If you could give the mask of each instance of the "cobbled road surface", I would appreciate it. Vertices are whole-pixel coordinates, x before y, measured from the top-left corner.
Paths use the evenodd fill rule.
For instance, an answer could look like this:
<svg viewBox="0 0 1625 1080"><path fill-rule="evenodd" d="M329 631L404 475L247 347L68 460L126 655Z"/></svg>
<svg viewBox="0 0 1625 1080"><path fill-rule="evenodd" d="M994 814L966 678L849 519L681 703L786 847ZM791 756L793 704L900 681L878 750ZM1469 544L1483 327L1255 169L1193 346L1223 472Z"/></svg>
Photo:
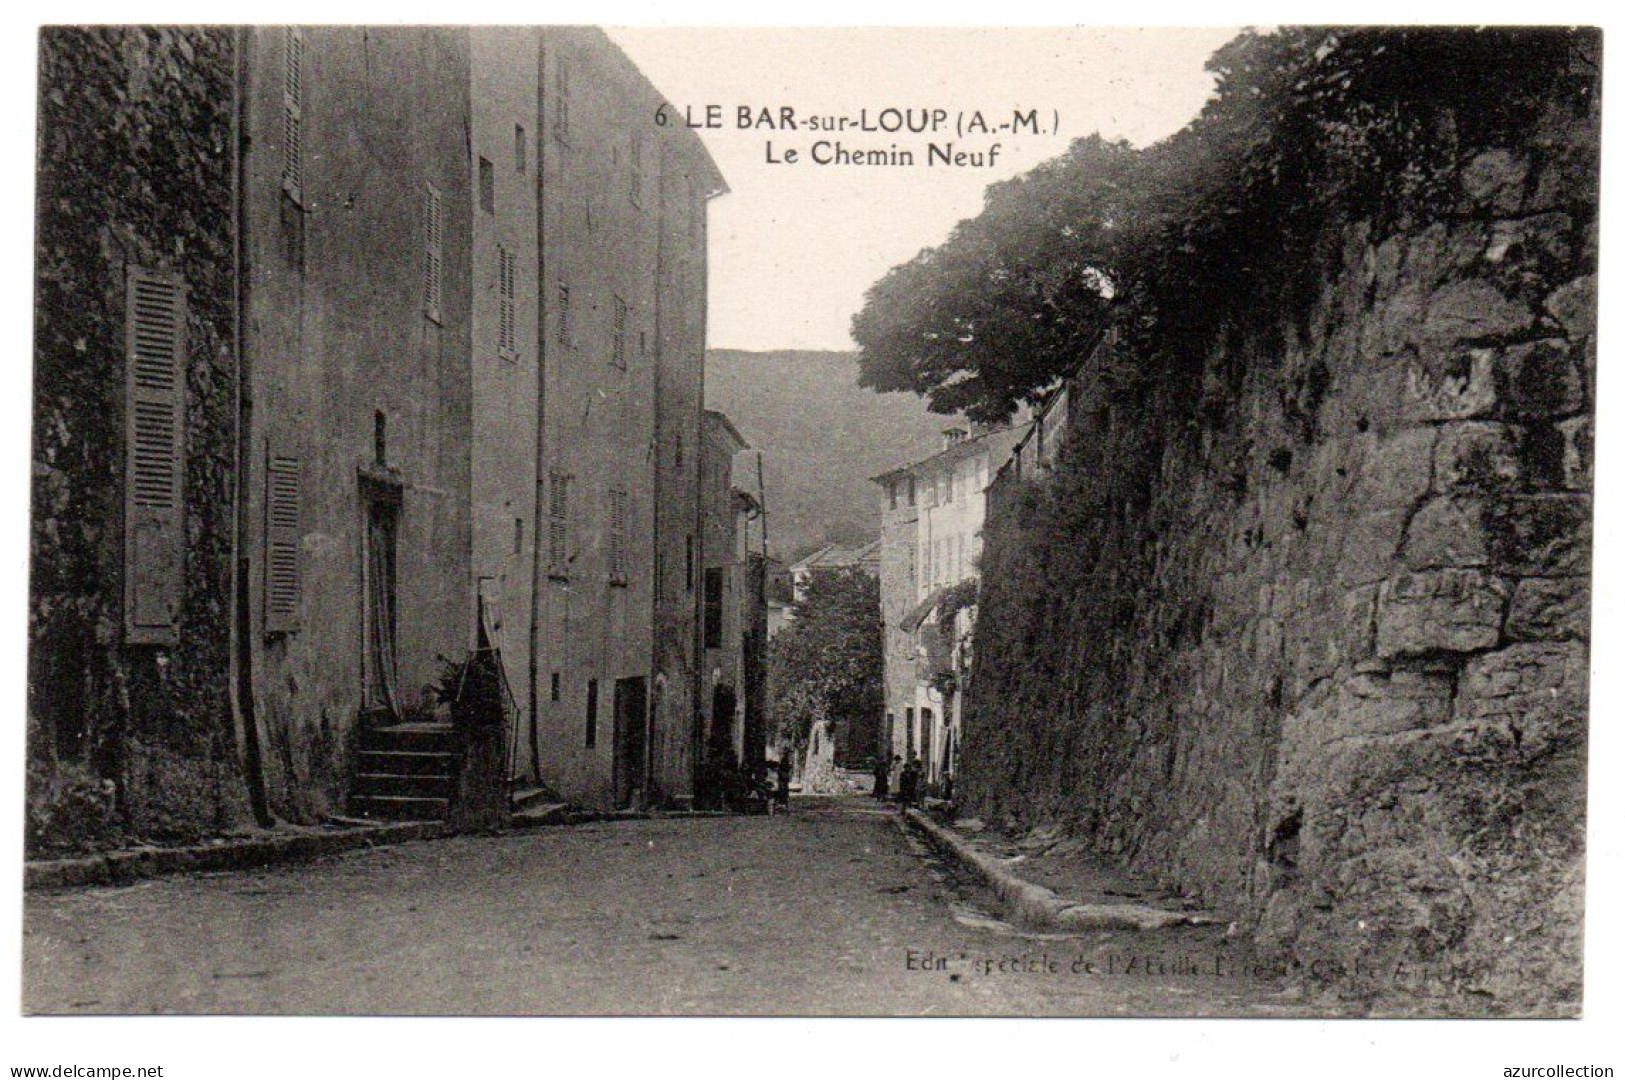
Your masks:
<svg viewBox="0 0 1625 1080"><path fill-rule="evenodd" d="M1305 1010L1218 928L1055 936L1023 934L987 914L986 900L901 828L895 812L864 798L798 800L788 815L621 821L393 846L275 869L163 878L131 886L29 894L24 905L24 1008L31 1013L1031 1015L1298 1015Z"/></svg>

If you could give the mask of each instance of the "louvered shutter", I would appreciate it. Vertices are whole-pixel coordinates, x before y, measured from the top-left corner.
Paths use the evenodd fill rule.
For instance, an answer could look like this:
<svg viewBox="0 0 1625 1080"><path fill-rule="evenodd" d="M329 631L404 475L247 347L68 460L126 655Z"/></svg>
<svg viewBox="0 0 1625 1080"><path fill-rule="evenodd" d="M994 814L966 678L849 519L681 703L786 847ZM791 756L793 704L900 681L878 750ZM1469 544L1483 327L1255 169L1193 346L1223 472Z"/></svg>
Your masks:
<svg viewBox="0 0 1625 1080"><path fill-rule="evenodd" d="M628 492L620 489L612 489L609 494L610 502L610 581L616 584L625 584L628 579L627 557L628 535Z"/></svg>
<svg viewBox="0 0 1625 1080"><path fill-rule="evenodd" d="M627 370L626 347L627 317L627 306L621 298L615 297L613 301L612 346L612 366L623 371Z"/></svg>
<svg viewBox="0 0 1625 1080"><path fill-rule="evenodd" d="M302 144L303 76L303 50L302 33L298 28L288 27L284 31L283 136L284 163L283 186L295 203L303 203Z"/></svg>
<svg viewBox="0 0 1625 1080"><path fill-rule="evenodd" d="M443 232L444 218L442 196L438 189L432 184L426 184L424 199L424 307L426 316L438 324L442 321Z"/></svg>
<svg viewBox="0 0 1625 1080"><path fill-rule="evenodd" d="M184 526L182 492L184 464L186 339L186 299L184 283L177 275L131 267L127 277L126 333L127 343L125 507L125 619L127 640L133 644L172 644L177 641L184 568Z"/></svg>
<svg viewBox="0 0 1625 1080"><path fill-rule="evenodd" d="M499 352L508 357L516 355L516 267L513 253L505 247L500 247L499 255Z"/></svg>
<svg viewBox="0 0 1625 1080"><path fill-rule="evenodd" d="M267 633L290 633L298 630L301 604L301 575L300 558L302 483L299 457L273 452L267 454L265 516L266 532L265 545L264 628Z"/></svg>
<svg viewBox="0 0 1625 1080"><path fill-rule="evenodd" d="M554 472L550 477L549 494L549 564L551 576L566 577L568 572L568 476Z"/></svg>

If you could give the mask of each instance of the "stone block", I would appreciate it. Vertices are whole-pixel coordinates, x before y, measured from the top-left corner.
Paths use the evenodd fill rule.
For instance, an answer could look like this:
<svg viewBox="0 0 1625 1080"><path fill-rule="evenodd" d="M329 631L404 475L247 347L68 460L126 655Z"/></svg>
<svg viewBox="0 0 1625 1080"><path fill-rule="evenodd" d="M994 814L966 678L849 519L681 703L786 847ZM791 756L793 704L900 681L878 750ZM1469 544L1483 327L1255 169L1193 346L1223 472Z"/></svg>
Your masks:
<svg viewBox="0 0 1625 1080"><path fill-rule="evenodd" d="M1556 320L1570 339L1575 340L1594 333L1596 328L1596 275L1587 275L1573 280L1557 289L1548 296L1544 305L1546 312Z"/></svg>
<svg viewBox="0 0 1625 1080"><path fill-rule="evenodd" d="M1520 486L1524 475L1519 453L1521 432L1506 423L1475 421L1448 423L1440 429L1433 462L1433 487L1440 493L1468 491L1487 492L1511 491Z"/></svg>
<svg viewBox="0 0 1625 1080"><path fill-rule="evenodd" d="M1441 351L1431 350L1419 356L1413 356L1406 366L1406 414L1415 421L1455 420L1487 416L1493 412L1497 403L1495 375L1499 350L1492 348L1465 348Z"/></svg>
<svg viewBox="0 0 1625 1080"><path fill-rule="evenodd" d="M1357 665L1375 657L1375 614L1379 587L1373 584L1361 586L1345 592L1340 601L1340 618L1338 627L1337 644L1341 660L1346 663Z"/></svg>
<svg viewBox="0 0 1625 1080"><path fill-rule="evenodd" d="M1461 170L1460 179L1463 196L1475 208L1502 214L1516 213L1521 203L1529 166L1527 160L1504 149L1493 149L1480 154L1469 161Z"/></svg>
<svg viewBox="0 0 1625 1080"><path fill-rule="evenodd" d="M1542 418L1572 414L1583 408L1585 403L1585 386L1569 342L1554 338L1505 348L1498 358L1495 375L1499 408L1504 416Z"/></svg>
<svg viewBox="0 0 1625 1080"><path fill-rule="evenodd" d="M1377 654L1384 660L1435 655L1442 653L1470 653L1490 648L1498 643L1507 600L1507 587L1497 579L1474 569L1434 570L1401 574L1384 583L1380 589L1377 622Z"/></svg>
<svg viewBox="0 0 1625 1080"><path fill-rule="evenodd" d="M1426 315L1418 329L1417 337L1423 342L1448 346L1459 342L1501 337L1521 332L1533 324L1534 314L1525 304L1507 296L1491 282L1483 279L1469 279L1449 283L1434 293L1427 304Z"/></svg>
<svg viewBox="0 0 1625 1080"><path fill-rule="evenodd" d="M1349 678L1340 689L1336 704L1336 728L1340 736L1381 735L1443 725L1451 719L1455 679L1447 675L1399 671L1391 673L1360 673Z"/></svg>
<svg viewBox="0 0 1625 1080"><path fill-rule="evenodd" d="M1576 491L1591 492L1593 482L1594 439L1592 418L1588 416L1571 418L1556 425L1563 440L1563 455L1562 470L1564 487Z"/></svg>
<svg viewBox="0 0 1625 1080"><path fill-rule="evenodd" d="M1422 427L1402 430L1377 438L1367 451L1362 461L1354 496L1360 505L1375 509L1410 507L1429 490L1434 449L1437 439L1435 429Z"/></svg>
<svg viewBox="0 0 1625 1080"><path fill-rule="evenodd" d="M1589 636L1590 610L1590 587L1587 577L1549 579L1539 578L1523 579L1516 584L1512 595L1506 629L1510 640L1521 641L1587 640Z"/></svg>
<svg viewBox="0 0 1625 1080"><path fill-rule="evenodd" d="M1385 580L1393 570L1404 536L1409 510L1402 508L1366 512L1348 520L1344 529L1342 549L1338 565L1338 582L1346 586L1362 585Z"/></svg>
<svg viewBox="0 0 1625 1080"><path fill-rule="evenodd" d="M1490 506L1486 519L1486 532L1489 539L1491 564L1497 569L1517 576L1548 577L1589 575L1592 545L1592 508L1590 496L1581 494L1543 494L1511 497L1499 500Z"/></svg>
<svg viewBox="0 0 1625 1080"><path fill-rule="evenodd" d="M1485 500L1477 497L1446 496L1433 499L1422 506L1411 519L1406 532L1404 551L1404 565L1413 570L1459 567L1483 567L1489 562L1487 539L1484 530Z"/></svg>
<svg viewBox="0 0 1625 1080"><path fill-rule="evenodd" d="M1492 224L1482 258L1490 264L1535 273L1540 268L1568 262L1572 256L1571 237L1574 223L1568 215L1560 213L1546 213L1510 220L1499 221Z"/></svg>
<svg viewBox="0 0 1625 1080"><path fill-rule="evenodd" d="M1516 643L1495 652L1472 658L1463 670L1458 687L1456 711L1458 721L1485 722L1508 733L1511 742L1481 737L1475 749L1479 754L1514 751L1524 754L1537 753L1554 743L1582 738L1588 709L1587 645L1581 641Z"/></svg>

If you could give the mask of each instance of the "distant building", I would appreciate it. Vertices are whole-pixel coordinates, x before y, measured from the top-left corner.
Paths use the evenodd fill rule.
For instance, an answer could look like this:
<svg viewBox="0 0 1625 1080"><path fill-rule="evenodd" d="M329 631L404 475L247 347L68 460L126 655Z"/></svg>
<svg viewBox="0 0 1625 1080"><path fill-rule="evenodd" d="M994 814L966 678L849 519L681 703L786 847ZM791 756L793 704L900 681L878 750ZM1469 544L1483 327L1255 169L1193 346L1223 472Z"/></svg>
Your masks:
<svg viewBox="0 0 1625 1080"><path fill-rule="evenodd" d="M958 682L968 668L987 490L991 477L1026 431L1026 426L974 433L955 427L944 432L942 448L933 456L901 466L874 478L881 491L881 530L879 568L885 647L885 714L881 738L881 751L905 759L916 757L922 762L927 783L939 787L954 771L962 733Z"/></svg>
<svg viewBox="0 0 1625 1080"><path fill-rule="evenodd" d="M828 545L792 564L789 569L793 590L793 599L800 600L804 594L806 583L814 572L821 570L834 570L857 569L870 574L878 574L880 563L880 541L876 540L865 544L854 546Z"/></svg>

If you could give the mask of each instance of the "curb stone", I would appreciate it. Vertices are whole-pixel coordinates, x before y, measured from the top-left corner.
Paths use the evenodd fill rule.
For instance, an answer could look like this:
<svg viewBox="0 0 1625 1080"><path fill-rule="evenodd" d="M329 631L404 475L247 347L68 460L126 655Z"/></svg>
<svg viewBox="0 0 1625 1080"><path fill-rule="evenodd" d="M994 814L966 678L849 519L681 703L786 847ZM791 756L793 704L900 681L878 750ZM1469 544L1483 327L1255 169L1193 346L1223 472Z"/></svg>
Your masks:
<svg viewBox="0 0 1625 1080"><path fill-rule="evenodd" d="M1140 904L1083 904L1070 902L1048 888L1017 878L1001 865L997 859L975 848L916 809L906 808L900 820L924 835L934 848L958 862L984 881L995 895L1004 916L1029 929L1074 931L1113 929L1152 930L1175 926L1217 925L1220 921L1206 912L1177 912Z"/></svg>
<svg viewBox="0 0 1625 1080"><path fill-rule="evenodd" d="M26 862L23 888L27 891L86 886L122 884L175 873L246 869L303 861L369 847L443 838L452 832L444 822L401 822L358 826L328 833L300 833L173 848L132 849L84 857Z"/></svg>

